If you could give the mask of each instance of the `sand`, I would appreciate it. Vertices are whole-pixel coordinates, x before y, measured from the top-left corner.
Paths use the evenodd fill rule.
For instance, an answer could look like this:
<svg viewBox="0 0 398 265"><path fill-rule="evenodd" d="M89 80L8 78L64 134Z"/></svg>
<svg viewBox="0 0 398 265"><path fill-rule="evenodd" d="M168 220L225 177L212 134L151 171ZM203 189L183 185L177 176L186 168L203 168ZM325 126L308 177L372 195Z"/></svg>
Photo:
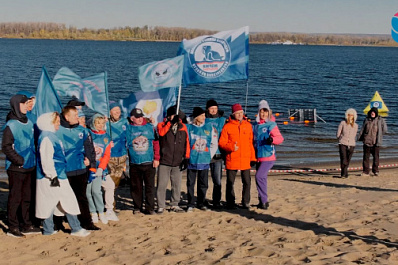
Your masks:
<svg viewBox="0 0 398 265"><path fill-rule="evenodd" d="M272 173L269 178L269 188L270 206L269 210L259 210L254 206L258 203L254 177L252 172L251 202L252 206L250 210L241 209L229 211L225 210L206 212L196 209L191 213L167 213L151 216L140 214L133 215L128 186L121 186L117 191L117 207L119 211L120 222L111 222L107 225L99 224L102 230L93 232L87 238L77 238L61 232L52 236L30 235L23 239L12 238L6 235L5 212L8 190L7 180L0 181L0 225L4 232L0 234L0 264L305 264L398 264L398 189L397 168L383 168L379 177L360 177L358 171L351 172L348 179L337 178L339 172L306 172ZM240 177L234 185L238 203L241 199L241 186ZM183 197L185 198L186 182L184 177L183 182ZM212 183L209 181L208 199L211 196ZM223 200L225 195L225 176L223 182Z"/></svg>

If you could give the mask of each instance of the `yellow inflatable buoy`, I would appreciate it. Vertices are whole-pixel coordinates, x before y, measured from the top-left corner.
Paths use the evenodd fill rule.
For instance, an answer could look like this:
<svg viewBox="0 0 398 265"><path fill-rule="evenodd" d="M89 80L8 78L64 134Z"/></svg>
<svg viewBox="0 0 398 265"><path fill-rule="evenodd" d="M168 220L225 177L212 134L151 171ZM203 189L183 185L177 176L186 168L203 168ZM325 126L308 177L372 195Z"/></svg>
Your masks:
<svg viewBox="0 0 398 265"><path fill-rule="evenodd" d="M378 113L382 115L386 115L389 110L382 99L377 90L367 106L363 111L366 115L368 113L370 109L374 107L378 109Z"/></svg>

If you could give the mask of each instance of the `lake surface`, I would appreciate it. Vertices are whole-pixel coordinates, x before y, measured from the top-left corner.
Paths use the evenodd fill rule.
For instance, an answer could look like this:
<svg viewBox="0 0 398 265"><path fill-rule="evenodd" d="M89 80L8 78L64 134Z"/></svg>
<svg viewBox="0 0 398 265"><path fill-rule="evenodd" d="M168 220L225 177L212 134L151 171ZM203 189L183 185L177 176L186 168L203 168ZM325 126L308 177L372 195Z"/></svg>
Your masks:
<svg viewBox="0 0 398 265"><path fill-rule="evenodd" d="M384 145L381 151L381 158L398 158L398 121L397 117L398 48L370 47L301 46L250 45L250 51L247 110L248 116L253 119L257 111L257 104L262 99L266 99L274 113L281 113L276 119L286 142L277 147L278 165L287 165L314 162L339 161L337 141L335 136L338 124L344 117L345 109L352 107L358 111L358 122L360 129L365 116L363 112L376 90L380 94L390 111L387 119L388 133L384 138ZM62 40L22 40L0 39L0 126L4 125L6 115L9 110L9 98L20 90L35 91L40 75L42 66L45 65L52 79L61 67L66 66L83 78L107 70L109 96L110 100L118 100L140 90L138 79L138 67L152 61L156 61L176 56L179 43L145 42L68 41ZM219 102L220 108L229 116L231 104L240 103L245 107L246 93L246 79L226 83L193 85L182 89L181 109L189 114L195 105L204 108L207 100L213 98ZM290 123L286 125L281 123L288 118L288 109L316 109L317 113L326 123L319 119L317 124ZM353 160L362 160L362 144L358 142ZM69 99L61 99L64 103Z"/></svg>

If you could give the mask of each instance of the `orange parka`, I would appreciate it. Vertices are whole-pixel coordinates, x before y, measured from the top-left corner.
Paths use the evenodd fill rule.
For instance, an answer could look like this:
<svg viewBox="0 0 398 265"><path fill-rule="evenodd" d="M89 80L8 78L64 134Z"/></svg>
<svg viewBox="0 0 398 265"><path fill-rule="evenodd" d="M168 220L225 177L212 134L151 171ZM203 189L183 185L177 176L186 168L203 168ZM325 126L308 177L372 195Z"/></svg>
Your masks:
<svg viewBox="0 0 398 265"><path fill-rule="evenodd" d="M253 144L253 136L252 125L245 118L240 122L234 119L230 119L223 127L219 141L219 147L226 152L226 169L231 170L246 170L251 168L250 163L252 161L256 161L255 152ZM239 147L237 151L235 151L235 143Z"/></svg>

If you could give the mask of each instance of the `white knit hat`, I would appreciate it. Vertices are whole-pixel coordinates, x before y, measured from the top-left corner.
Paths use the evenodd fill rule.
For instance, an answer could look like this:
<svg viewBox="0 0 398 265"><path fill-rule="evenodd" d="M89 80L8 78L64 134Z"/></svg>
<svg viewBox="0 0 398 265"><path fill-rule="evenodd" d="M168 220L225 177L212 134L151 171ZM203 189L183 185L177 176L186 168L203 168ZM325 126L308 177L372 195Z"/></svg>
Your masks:
<svg viewBox="0 0 398 265"><path fill-rule="evenodd" d="M258 113L256 119L257 122L261 121L260 120L260 116L259 114L261 109L265 109L270 110L270 108L268 102L265 100L261 100L259 103L258 109Z"/></svg>
<svg viewBox="0 0 398 265"><path fill-rule="evenodd" d="M265 109L270 110L270 108L268 102L265 100L261 100L259 103L258 111L262 110L260 109Z"/></svg>

